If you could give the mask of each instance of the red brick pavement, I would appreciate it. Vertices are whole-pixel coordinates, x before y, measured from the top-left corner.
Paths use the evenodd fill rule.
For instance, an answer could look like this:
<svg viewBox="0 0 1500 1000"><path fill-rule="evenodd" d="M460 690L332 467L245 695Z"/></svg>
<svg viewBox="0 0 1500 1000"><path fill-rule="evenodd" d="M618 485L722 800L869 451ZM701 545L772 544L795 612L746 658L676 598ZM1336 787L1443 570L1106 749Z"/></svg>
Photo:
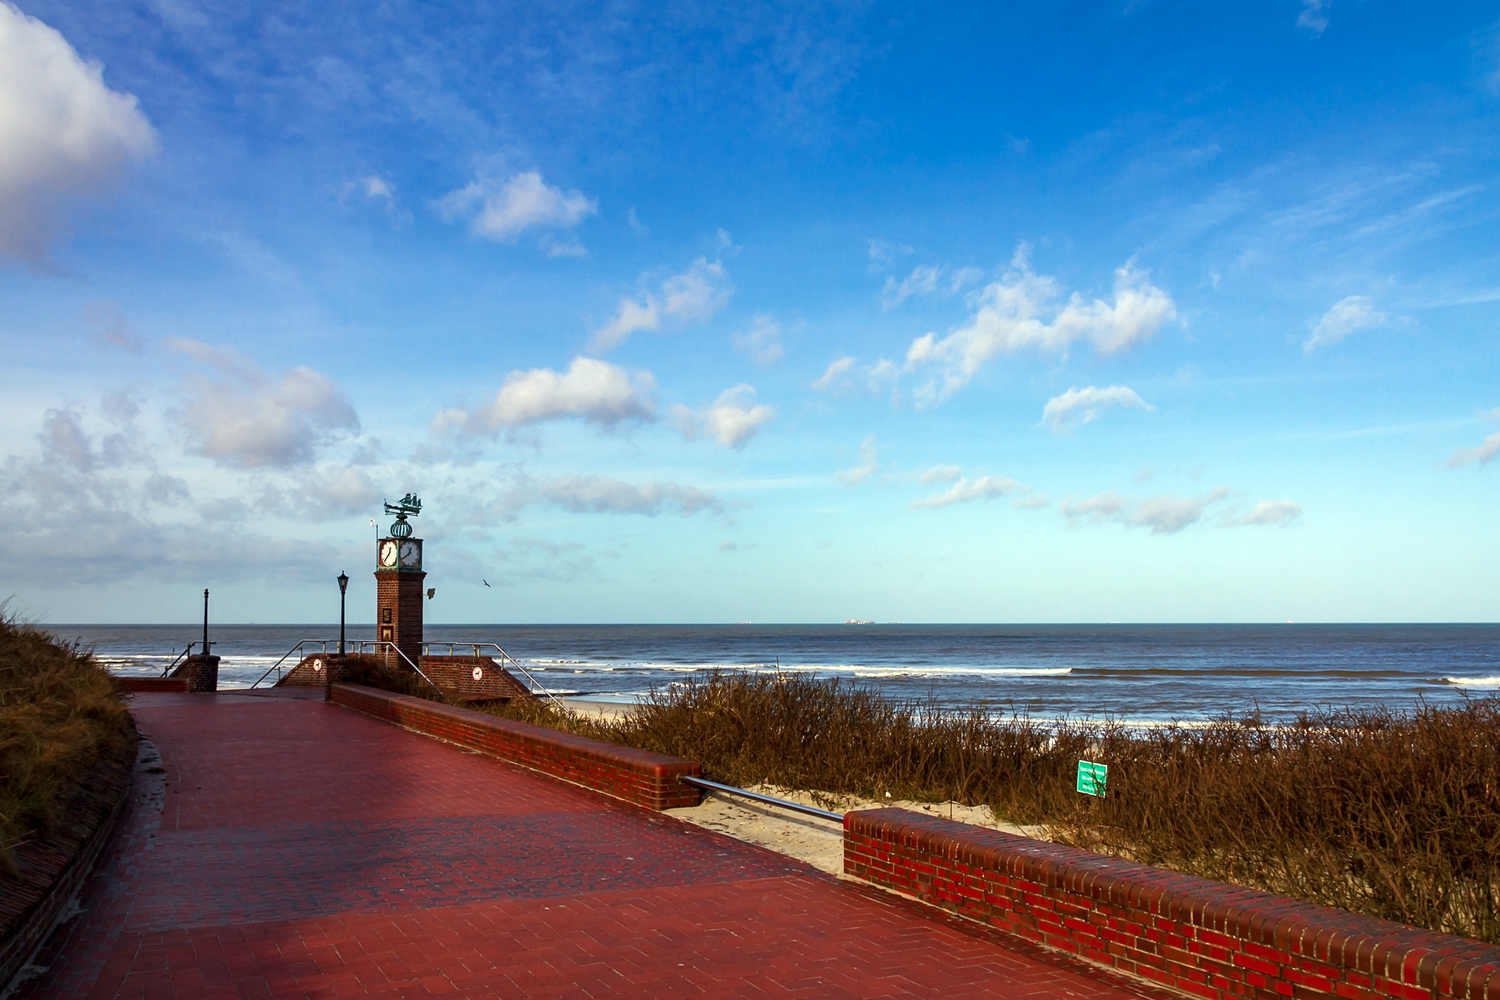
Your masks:
<svg viewBox="0 0 1500 1000"><path fill-rule="evenodd" d="M162 755L141 765L136 797L113 848L83 897L83 913L58 933L41 960L49 971L22 986L17 1000L68 998L456 997L1137 997L1147 995L1113 978L959 927L784 857L421 737L323 702L233 695L140 694L133 705L142 729Z"/></svg>

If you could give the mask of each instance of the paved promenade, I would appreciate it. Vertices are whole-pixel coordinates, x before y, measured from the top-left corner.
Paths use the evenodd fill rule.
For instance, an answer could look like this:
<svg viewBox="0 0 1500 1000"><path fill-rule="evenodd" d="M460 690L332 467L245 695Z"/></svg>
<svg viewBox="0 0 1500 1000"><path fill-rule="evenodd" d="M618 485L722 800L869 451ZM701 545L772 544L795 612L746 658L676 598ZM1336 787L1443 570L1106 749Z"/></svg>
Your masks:
<svg viewBox="0 0 1500 1000"><path fill-rule="evenodd" d="M1141 997L1120 982L924 916L919 910L775 854L659 815L643 812L317 701L237 695L136 695L133 710L162 759L143 762L136 800L66 936L43 959L49 970L22 988L19 998L510 997Z"/></svg>

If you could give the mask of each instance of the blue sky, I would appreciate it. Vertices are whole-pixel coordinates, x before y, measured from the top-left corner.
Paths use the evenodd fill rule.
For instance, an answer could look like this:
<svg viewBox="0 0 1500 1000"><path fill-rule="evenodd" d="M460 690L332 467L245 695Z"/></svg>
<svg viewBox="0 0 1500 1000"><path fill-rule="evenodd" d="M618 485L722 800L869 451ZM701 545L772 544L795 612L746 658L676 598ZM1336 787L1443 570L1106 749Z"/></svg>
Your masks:
<svg viewBox="0 0 1500 1000"><path fill-rule="evenodd" d="M1002 5L766 4L325 5L42 1L0 8L0 421L9 542L0 587L18 613L56 621L190 621L206 585L224 621L329 621L337 612L335 576L347 568L356 619L373 600L373 536L382 498L421 494L433 621L1476 621L1500 616L1500 548L1494 531L1500 433L1496 322L1500 317L1500 25L1491 6L1457 3L1421 9L1373 0Z"/></svg>

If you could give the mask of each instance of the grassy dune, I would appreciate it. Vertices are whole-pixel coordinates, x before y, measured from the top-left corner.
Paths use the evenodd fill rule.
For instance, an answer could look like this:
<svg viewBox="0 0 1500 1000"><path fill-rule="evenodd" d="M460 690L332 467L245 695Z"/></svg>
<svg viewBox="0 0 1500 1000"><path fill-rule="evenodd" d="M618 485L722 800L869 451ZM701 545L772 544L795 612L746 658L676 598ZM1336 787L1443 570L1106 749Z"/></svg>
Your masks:
<svg viewBox="0 0 1500 1000"><path fill-rule="evenodd" d="M134 725L109 674L86 652L56 642L49 634L10 619L0 619L0 864L9 868L14 850L33 837L53 831L66 818L65 814L86 776L103 760L131 752L135 739Z"/></svg>

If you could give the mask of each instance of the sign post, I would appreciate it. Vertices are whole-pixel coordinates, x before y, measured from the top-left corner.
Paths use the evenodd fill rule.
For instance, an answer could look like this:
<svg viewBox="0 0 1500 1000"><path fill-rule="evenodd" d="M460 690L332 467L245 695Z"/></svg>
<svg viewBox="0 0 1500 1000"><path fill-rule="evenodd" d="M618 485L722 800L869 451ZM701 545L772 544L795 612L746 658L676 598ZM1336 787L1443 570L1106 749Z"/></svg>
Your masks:
<svg viewBox="0 0 1500 1000"><path fill-rule="evenodd" d="M1080 760L1078 765L1077 778L1077 792L1084 794L1099 797L1104 797L1106 793L1106 787L1108 767L1104 764Z"/></svg>

